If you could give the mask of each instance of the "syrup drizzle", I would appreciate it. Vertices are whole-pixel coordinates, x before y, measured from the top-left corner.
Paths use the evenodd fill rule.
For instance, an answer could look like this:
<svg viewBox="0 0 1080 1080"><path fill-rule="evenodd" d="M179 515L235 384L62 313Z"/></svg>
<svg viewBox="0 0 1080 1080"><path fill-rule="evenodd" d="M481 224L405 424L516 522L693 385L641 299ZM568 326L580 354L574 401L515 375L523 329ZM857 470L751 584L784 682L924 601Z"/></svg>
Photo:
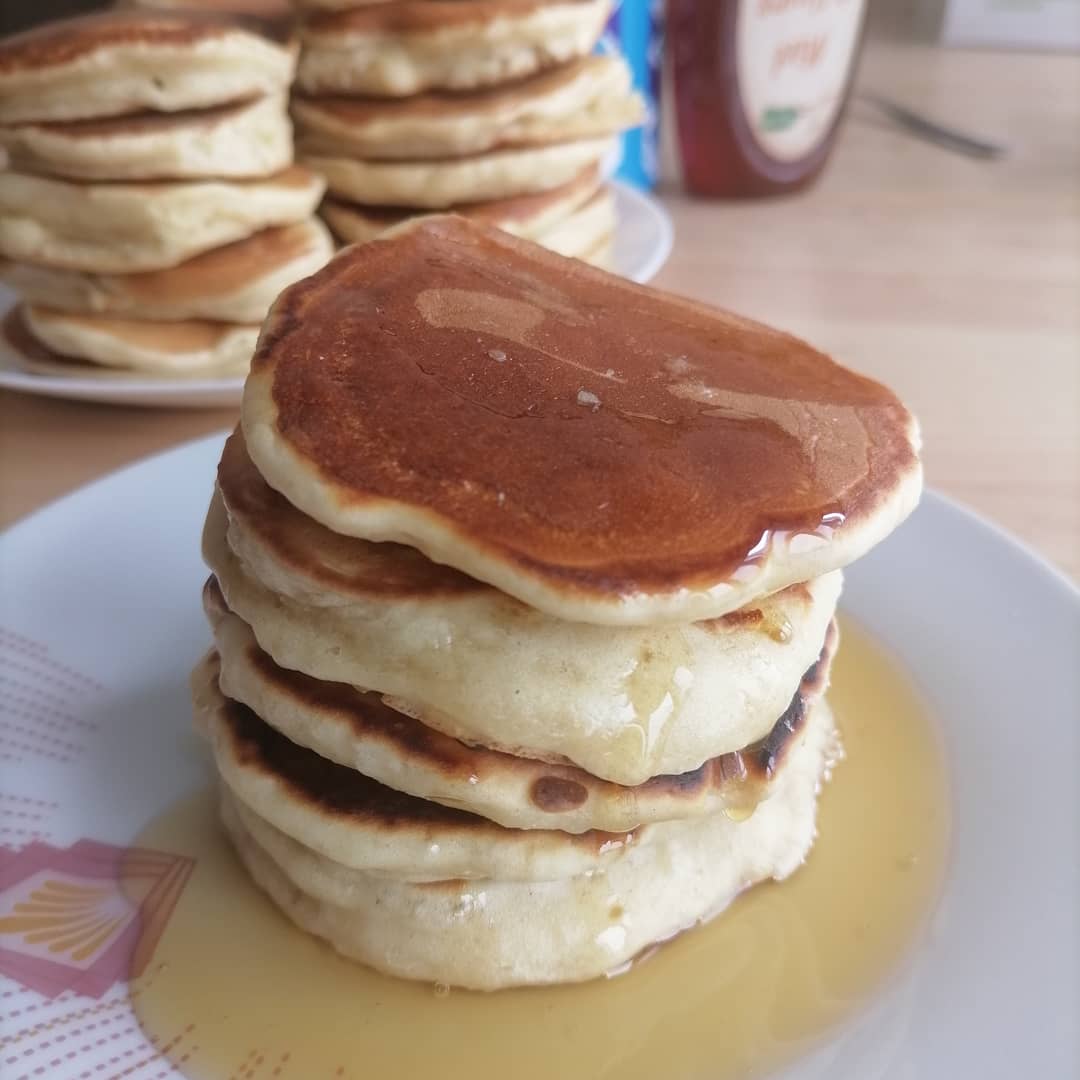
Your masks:
<svg viewBox="0 0 1080 1080"><path fill-rule="evenodd" d="M731 1080L762 1076L811 1048L830 1029L852 1017L895 971L926 923L943 874L948 837L946 772L933 726L904 675L859 631L845 622L830 695L847 753L821 797L818 841L805 866L786 882L753 888L717 919L641 956L626 975L581 985L480 994L388 978L339 958L328 947L294 929L246 879L221 834L209 789L177 805L147 827L138 844L196 856L196 868L133 1003L146 1033L162 1039L191 1023L197 1048L181 1067L185 1077L224 1080L250 1055L261 1056L283 1078L417 1076L550 1080L552 1076Z"/></svg>

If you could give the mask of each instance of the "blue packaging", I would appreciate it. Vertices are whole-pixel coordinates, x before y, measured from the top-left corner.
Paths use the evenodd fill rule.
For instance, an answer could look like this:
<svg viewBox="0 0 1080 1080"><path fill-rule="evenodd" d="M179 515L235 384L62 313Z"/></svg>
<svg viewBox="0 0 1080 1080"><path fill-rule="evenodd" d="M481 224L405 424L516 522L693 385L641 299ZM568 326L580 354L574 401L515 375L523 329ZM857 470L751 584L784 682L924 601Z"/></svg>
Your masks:
<svg viewBox="0 0 1080 1080"><path fill-rule="evenodd" d="M656 185L658 173L658 141L660 70L662 50L662 0L616 0L615 8L598 51L622 53L631 69L634 87L645 101L646 118L643 126L624 132L621 160L615 176L639 188L650 189Z"/></svg>

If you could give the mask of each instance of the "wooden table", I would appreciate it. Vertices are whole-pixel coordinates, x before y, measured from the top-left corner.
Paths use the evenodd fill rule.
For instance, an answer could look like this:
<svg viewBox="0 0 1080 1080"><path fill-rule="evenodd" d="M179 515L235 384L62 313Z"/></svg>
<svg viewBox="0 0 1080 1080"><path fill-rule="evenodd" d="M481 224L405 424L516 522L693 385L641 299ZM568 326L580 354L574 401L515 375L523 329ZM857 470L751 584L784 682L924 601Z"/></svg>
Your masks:
<svg viewBox="0 0 1080 1080"><path fill-rule="evenodd" d="M922 418L929 483L1006 527L1075 577L1080 577L1080 66L1075 57L956 52L891 42L870 44L860 83L956 125L1008 143L1012 153L1003 161L984 163L957 157L896 131L857 100L835 157L820 185L803 196L765 202L723 203L690 200L673 190L663 192L676 224L676 251L656 283L792 329L850 365L891 384ZM178 442L233 424L233 411L154 411L77 404L0 394L0 522L6 523L114 467Z"/></svg>

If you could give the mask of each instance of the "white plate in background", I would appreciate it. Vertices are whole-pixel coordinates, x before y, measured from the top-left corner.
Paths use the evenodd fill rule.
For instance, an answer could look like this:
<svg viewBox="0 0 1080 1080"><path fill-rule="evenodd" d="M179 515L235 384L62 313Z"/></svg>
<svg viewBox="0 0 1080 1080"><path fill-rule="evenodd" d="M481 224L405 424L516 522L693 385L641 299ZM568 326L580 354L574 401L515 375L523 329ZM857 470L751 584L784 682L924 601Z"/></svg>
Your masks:
<svg viewBox="0 0 1080 1080"><path fill-rule="evenodd" d="M674 238L673 228L669 214L656 197L619 181L612 181L611 185L615 195L617 226L613 248L612 270L639 283L647 283L658 273L671 254Z"/></svg>
<svg viewBox="0 0 1080 1080"><path fill-rule="evenodd" d="M98 379L35 374L22 370L17 357L0 341L0 387L45 396L142 407L207 408L236 406L239 402L243 384L243 378L195 380L177 380L111 373ZM613 184L618 222L613 248L613 270L642 284L654 277L671 253L673 233L669 215L656 198L615 180ZM0 285L0 319L15 301L12 291Z"/></svg>

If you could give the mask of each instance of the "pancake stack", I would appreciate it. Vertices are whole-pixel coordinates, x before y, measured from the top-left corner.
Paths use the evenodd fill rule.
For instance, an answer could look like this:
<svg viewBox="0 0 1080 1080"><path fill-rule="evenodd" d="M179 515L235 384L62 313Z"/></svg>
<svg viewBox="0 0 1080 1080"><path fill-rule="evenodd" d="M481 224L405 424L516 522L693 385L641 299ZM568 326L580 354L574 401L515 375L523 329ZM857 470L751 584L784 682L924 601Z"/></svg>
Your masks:
<svg viewBox="0 0 1080 1080"><path fill-rule="evenodd" d="M916 505L921 485L916 422L889 390L840 367L804 343L754 322L638 286L461 217L428 217L341 252L322 272L286 290L268 317L245 389L241 427L226 443L203 539L211 576L203 598L216 643L193 677L197 719L213 745L226 828L251 876L297 924L347 955L394 975L480 989L581 980L616 972L652 945L715 915L751 884L793 873L813 844L817 793L841 751L824 693L837 640L834 618L843 567L882 539Z"/></svg>
<svg viewBox="0 0 1080 1080"><path fill-rule="evenodd" d="M338 238L346 243L367 241L386 228L425 213L447 210L537 241L555 251L600 263L608 258L616 218L612 194L602 183L600 167L619 132L642 121L642 109L625 62L613 56L590 56L610 13L611 0L404 0L377 4L366 0L303 0L302 49L293 104L300 159L327 178L329 192L323 215Z"/></svg>
<svg viewBox="0 0 1080 1080"><path fill-rule="evenodd" d="M27 368L38 372L85 375L127 373L194 378L246 373L262 319L281 288L314 271L330 257L333 242L314 212L325 186L317 174L294 164L287 98L298 49L278 23L224 16L131 11L113 12L53 23L0 42L0 144L10 164L0 175L0 278L21 294L24 302L4 323L4 336Z"/></svg>

